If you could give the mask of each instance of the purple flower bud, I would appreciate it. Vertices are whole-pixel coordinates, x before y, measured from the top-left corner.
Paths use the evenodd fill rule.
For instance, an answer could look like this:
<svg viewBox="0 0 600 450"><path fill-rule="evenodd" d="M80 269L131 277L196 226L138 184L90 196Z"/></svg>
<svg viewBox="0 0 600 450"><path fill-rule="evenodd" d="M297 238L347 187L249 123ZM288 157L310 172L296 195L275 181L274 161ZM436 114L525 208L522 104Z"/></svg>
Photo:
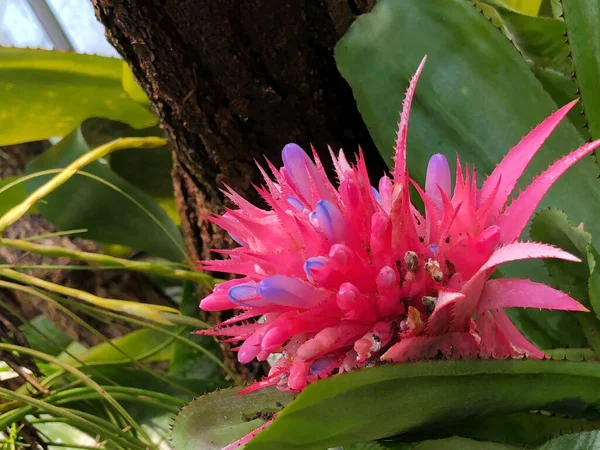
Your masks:
<svg viewBox="0 0 600 450"><path fill-rule="evenodd" d="M430 159L428 165L426 177L425 190L426 193L441 210L443 206L440 190L449 198L451 194L451 176L448 162L445 156L441 154L435 154Z"/></svg>
<svg viewBox="0 0 600 450"><path fill-rule="evenodd" d="M286 196L286 201L296 210L301 213L304 211L304 206L301 201L294 197L288 196L287 198Z"/></svg>
<svg viewBox="0 0 600 450"><path fill-rule="evenodd" d="M382 203L382 198L379 192L375 187L371 186L372 192L375 199L381 206Z"/></svg>
<svg viewBox="0 0 600 450"><path fill-rule="evenodd" d="M229 289L228 294L229 299L234 303L241 306L246 307L252 307L265 306L266 304L263 299L258 296L257 288L257 284L244 283L246 284L240 284Z"/></svg>
<svg viewBox="0 0 600 450"><path fill-rule="evenodd" d="M316 305L324 298L321 292L314 288L309 284L295 278L282 275L275 275L261 281L258 285L257 292L263 299L273 304L291 307L302 308L309 308Z"/></svg>
<svg viewBox="0 0 600 450"><path fill-rule="evenodd" d="M334 356L325 356L314 361L310 367L310 372L314 375L318 375L322 372L329 368L339 360Z"/></svg>
<svg viewBox="0 0 600 450"><path fill-rule="evenodd" d="M319 269L324 268L328 261L325 257L320 256L318 257L312 257L307 259L304 264L304 270L309 280L312 280L312 275L311 270L315 269Z"/></svg>
<svg viewBox="0 0 600 450"><path fill-rule="evenodd" d="M311 202L311 187L309 173L312 163L303 149L296 144L290 143L283 148L282 155L283 163L291 181L298 191L306 201Z"/></svg>
<svg viewBox="0 0 600 450"><path fill-rule="evenodd" d="M235 242L244 247L247 247L247 244L240 238L236 235L230 232L228 232L229 235Z"/></svg>
<svg viewBox="0 0 600 450"><path fill-rule="evenodd" d="M337 243L344 240L346 231L346 224L343 216L337 207L332 203L326 200L322 200L317 203L315 211L315 215L319 228L332 243Z"/></svg>

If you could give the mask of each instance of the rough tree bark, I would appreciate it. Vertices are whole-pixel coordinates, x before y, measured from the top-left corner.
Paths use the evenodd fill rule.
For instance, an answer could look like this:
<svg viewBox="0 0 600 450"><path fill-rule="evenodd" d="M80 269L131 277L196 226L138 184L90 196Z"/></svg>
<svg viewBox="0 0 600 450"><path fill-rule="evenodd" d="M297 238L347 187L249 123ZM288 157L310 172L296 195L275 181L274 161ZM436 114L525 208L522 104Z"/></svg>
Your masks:
<svg viewBox="0 0 600 450"><path fill-rule="evenodd" d="M209 257L208 249L228 245L228 239L201 216L222 209L225 200L218 189L223 182L256 200L250 184L258 180L253 160L261 160L263 155L280 164L280 150L287 142L296 142L306 149L312 143L326 163L329 159L326 145L354 152L359 144L364 149L373 174L379 176L385 168L358 112L350 89L337 71L333 55L333 47L358 15L372 8L376 0L92 0L99 20L105 25L108 38L131 67L139 82L150 98L174 154L174 182L187 248L192 259Z"/></svg>

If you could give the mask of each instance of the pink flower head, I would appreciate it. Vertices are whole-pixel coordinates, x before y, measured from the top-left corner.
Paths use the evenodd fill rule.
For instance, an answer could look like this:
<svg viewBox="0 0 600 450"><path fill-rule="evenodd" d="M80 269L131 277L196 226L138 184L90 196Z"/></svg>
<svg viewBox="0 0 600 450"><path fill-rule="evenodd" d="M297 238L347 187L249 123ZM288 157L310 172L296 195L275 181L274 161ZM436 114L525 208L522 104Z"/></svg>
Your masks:
<svg viewBox="0 0 600 450"><path fill-rule="evenodd" d="M337 188L329 181L316 154L313 161L299 146L290 143L283 148L283 167L278 170L269 163L273 179L261 168L266 187L256 188L271 209L259 209L228 188L225 194L239 208L211 220L229 232L241 247L220 252L230 259L203 262L205 270L238 274L244 277L221 283L199 305L206 311L237 309L242 313L201 334L225 336L228 342L242 342L237 349L239 362L264 361L272 354L282 354L265 379L246 390L276 384L281 390L298 391L318 378L387 361L397 362L438 357L455 358L542 358L546 355L525 339L502 309L510 306L580 311L588 310L567 295L544 284L518 279L488 279L496 267L504 262L534 258L558 258L578 262L575 256L546 244L516 241L545 193L569 167L600 145L600 141L590 142L554 163L507 206L508 198L531 158L574 104L559 109L519 142L478 189L475 169L457 167L455 185L452 191L449 165L444 155L434 155L429 162L424 190L409 178L406 163L406 140L410 106L424 59L406 92L398 133L393 177L383 176L376 190L370 184L362 153L354 166L349 163L341 150L338 157L332 156L339 183ZM424 203L424 216L409 200L409 182L416 188Z"/></svg>

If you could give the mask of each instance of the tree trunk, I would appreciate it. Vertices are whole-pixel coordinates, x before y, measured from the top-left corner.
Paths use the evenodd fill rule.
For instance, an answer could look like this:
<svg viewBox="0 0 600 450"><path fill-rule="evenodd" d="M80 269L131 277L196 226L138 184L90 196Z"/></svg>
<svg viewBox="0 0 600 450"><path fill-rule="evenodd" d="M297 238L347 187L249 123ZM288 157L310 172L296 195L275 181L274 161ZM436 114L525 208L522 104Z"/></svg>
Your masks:
<svg viewBox="0 0 600 450"><path fill-rule="evenodd" d="M227 246L231 241L204 219L203 215L221 211L226 204L219 189L224 182L253 200L258 200L250 184L260 181L253 162L266 156L277 165L281 162L280 151L287 142L295 142L307 149L313 144L326 165L331 163L326 145L354 153L359 145L364 149L372 174L380 177L385 167L358 112L350 89L337 70L332 49L357 16L375 5L374 0L92 0L99 20L106 26L108 38L132 68L136 77L151 100L175 156L174 183L187 248L191 259L209 258L209 249Z"/></svg>

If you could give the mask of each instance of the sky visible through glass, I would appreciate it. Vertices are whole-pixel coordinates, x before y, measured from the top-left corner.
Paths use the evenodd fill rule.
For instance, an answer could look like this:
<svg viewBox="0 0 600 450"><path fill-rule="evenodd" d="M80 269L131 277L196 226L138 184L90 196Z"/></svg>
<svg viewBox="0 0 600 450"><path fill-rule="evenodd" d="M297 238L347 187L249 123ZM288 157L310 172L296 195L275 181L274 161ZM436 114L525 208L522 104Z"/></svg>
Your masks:
<svg viewBox="0 0 600 450"><path fill-rule="evenodd" d="M93 8L89 0L48 0L48 3L65 31L77 52L84 53L118 57L117 51L105 40L103 27L95 18ZM0 0L0 46L29 47L47 49L53 49L52 43L26 0Z"/></svg>

